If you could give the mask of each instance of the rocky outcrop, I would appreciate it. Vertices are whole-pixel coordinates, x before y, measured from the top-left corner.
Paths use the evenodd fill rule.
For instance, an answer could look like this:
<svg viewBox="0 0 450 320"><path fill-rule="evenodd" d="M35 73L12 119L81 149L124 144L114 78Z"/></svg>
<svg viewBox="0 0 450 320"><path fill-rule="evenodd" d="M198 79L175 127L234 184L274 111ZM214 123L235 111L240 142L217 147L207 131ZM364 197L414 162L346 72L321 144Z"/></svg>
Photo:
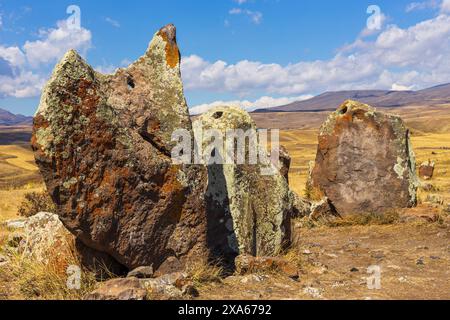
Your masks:
<svg viewBox="0 0 450 320"><path fill-rule="evenodd" d="M140 280L136 278L116 278L102 283L100 287L89 294L85 298L85 300L107 300L114 301L112 300L124 301L135 300L147 300L148 291L142 286Z"/></svg>
<svg viewBox="0 0 450 320"><path fill-rule="evenodd" d="M376 213L384 212L390 209L416 206L416 194L418 182L415 171L415 159L411 144L409 131L399 117L382 113L367 105L353 101L346 101L336 112L332 113L320 129L318 149L314 168L311 175L314 194L319 194L327 197L339 215L344 216L349 214Z"/></svg>
<svg viewBox="0 0 450 320"><path fill-rule="evenodd" d="M100 284L97 289L85 296L85 300L148 300L152 299L176 300L189 298L198 296L198 292L192 283L187 274L178 272L176 273L167 274L157 278L146 279L146 278L139 279L135 277L119 278L106 281Z"/></svg>
<svg viewBox="0 0 450 320"><path fill-rule="evenodd" d="M204 199L207 179L205 167L173 165L170 152L174 144L170 139L174 129L192 130L180 75L180 54L177 46L174 25L168 25L156 33L146 53L127 68L117 70L113 75L104 75L95 71L74 51L69 51L56 67L43 92L38 111L35 115L32 142L36 160L61 220L70 232L76 236L80 243L80 248L85 247L91 257L97 252L110 257L130 270L140 266L152 266L156 269L169 257L176 256L183 264L192 259L208 257L207 240L207 221Z"/></svg>
<svg viewBox="0 0 450 320"><path fill-rule="evenodd" d="M435 162L434 162L430 160L423 163L419 166L419 177L425 180L430 180L433 178L435 167Z"/></svg>
<svg viewBox="0 0 450 320"><path fill-rule="evenodd" d="M202 115L194 123L194 129L196 141L199 150L203 149L205 157L203 159L208 171L208 188L206 194L208 209L208 218L220 222L208 237L209 245L217 251L219 255L231 258L239 254L246 254L260 256L275 256L290 240L290 218L292 213L294 197L285 178L272 163L268 164L263 161L256 164L250 164L249 153L267 154L257 143L249 142L254 140L247 135L248 140L242 139L240 144L236 139L229 139L230 130L241 130L242 134L252 132L257 129L249 114L240 108L232 107L218 107ZM238 161L226 162L226 156L229 151L226 147L228 138L233 146L237 145L236 152L245 145L245 160L243 164ZM215 144L211 148L212 137L206 133L213 130L222 136L223 143ZM266 175L262 174L262 170L266 165L273 174Z"/></svg>
<svg viewBox="0 0 450 320"><path fill-rule="evenodd" d="M27 219L24 224L23 235L23 239L20 243L19 250L24 256L40 262L47 262L52 255L58 254L69 251L73 237L63 225L56 214L43 212L41 212Z"/></svg>

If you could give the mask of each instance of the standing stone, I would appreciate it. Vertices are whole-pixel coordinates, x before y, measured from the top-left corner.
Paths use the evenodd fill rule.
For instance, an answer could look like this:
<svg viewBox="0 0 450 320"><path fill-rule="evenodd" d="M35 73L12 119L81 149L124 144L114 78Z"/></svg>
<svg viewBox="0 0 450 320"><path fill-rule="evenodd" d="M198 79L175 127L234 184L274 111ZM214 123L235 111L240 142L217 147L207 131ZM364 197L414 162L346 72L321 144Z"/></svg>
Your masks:
<svg viewBox="0 0 450 320"><path fill-rule="evenodd" d="M428 160L420 165L419 170L419 177L425 180L431 180L434 174L435 164L435 162Z"/></svg>
<svg viewBox="0 0 450 320"><path fill-rule="evenodd" d="M240 254L247 254L257 256L276 256L290 241L290 218L292 213L294 197L285 178L280 174L279 169L274 167L271 162L268 166L259 162L251 164L249 156L251 149L255 153L267 154L256 141L247 134L247 139L241 139L241 145L237 139L233 139L233 145L240 146L234 150L241 150L245 144L245 163L238 162L237 156L231 163L227 162L225 154L233 150L226 149L226 141L229 130L240 130L244 134L255 132L256 126L248 113L240 108L232 107L218 107L205 113L194 122L194 129L196 141L198 148L202 147L204 154L222 162L214 161L207 162L208 174L208 187L206 195L208 206L208 218L220 222L208 237L210 246L220 255L231 259ZM210 144L218 138L211 139L207 132L212 130L219 133L223 140L217 144ZM261 171L270 167L272 174L266 175ZM208 149L211 145L215 148Z"/></svg>
<svg viewBox="0 0 450 320"><path fill-rule="evenodd" d="M43 92L39 108L34 119L32 143L36 160L51 196L58 208L57 212L62 222L86 247L108 255L130 270L140 266L154 266L156 270L168 257L176 256L184 265L187 261L210 256L206 246L207 222L204 200L206 185L206 170L199 166L172 165L171 150L174 145L170 138L174 130L183 129L193 132L187 106L185 101L180 73L180 55L176 40L176 31L174 25L167 25L155 34L146 53L127 68L117 70L113 75L104 75L95 71L73 50L68 52L56 67Z"/></svg>
<svg viewBox="0 0 450 320"><path fill-rule="evenodd" d="M318 149L314 168L312 172L312 185L315 191L328 199L339 215L343 216L351 214L374 213L381 213L393 208L415 207L417 200L416 195L418 180L415 171L415 159L410 140L410 132L399 117L382 113L367 105L353 101L346 101L337 111L331 114L320 129Z"/></svg>

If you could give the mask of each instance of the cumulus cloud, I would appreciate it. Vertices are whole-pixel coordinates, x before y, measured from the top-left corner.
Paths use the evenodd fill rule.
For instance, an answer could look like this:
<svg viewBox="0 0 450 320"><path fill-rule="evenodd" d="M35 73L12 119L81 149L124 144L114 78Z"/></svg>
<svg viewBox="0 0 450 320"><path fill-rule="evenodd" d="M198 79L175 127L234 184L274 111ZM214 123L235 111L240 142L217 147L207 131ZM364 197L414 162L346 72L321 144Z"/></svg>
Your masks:
<svg viewBox="0 0 450 320"><path fill-rule="evenodd" d="M286 65L274 64L266 64L256 61L243 60L233 64L221 61L210 62L197 55L186 56L182 61L182 72L186 90L203 90L232 93L243 97L260 92L271 95L293 96L333 90L356 89L376 89L405 88L418 89L437 84L449 82L450 64L450 16L442 14L431 19L423 21L407 28L401 28L395 25L389 25L373 39L358 38L355 42L339 50L334 57L328 60L302 61Z"/></svg>
<svg viewBox="0 0 450 320"><path fill-rule="evenodd" d="M26 41L21 47L17 46L5 46L0 43L0 60L6 62L7 66L2 68L10 71L7 73L3 71L0 75L0 96L8 96L20 98L38 96L48 76L48 72L45 67L55 63L70 49L75 49L84 55L91 46L91 33L89 30L82 28L77 29L69 28L66 21L58 21L56 28L41 29L38 33L38 39L33 41Z"/></svg>
<svg viewBox="0 0 450 320"><path fill-rule="evenodd" d="M191 115L195 115L203 113L215 107L222 106L235 106L240 107L249 111L252 111L256 109L276 107L298 101L309 99L314 96L308 95L303 95L301 96L287 97L283 97L277 98L266 96L260 98L255 101L243 100L221 101L216 101L211 103L198 105L190 108Z"/></svg>
<svg viewBox="0 0 450 320"><path fill-rule="evenodd" d="M70 49L78 49L83 55L91 46L91 40L92 36L89 30L82 28L70 28L66 21L58 21L56 29L40 29L39 34L40 40L32 41L26 41L23 47L24 52L30 65L34 66L38 66L41 64L47 64L55 61L59 59Z"/></svg>

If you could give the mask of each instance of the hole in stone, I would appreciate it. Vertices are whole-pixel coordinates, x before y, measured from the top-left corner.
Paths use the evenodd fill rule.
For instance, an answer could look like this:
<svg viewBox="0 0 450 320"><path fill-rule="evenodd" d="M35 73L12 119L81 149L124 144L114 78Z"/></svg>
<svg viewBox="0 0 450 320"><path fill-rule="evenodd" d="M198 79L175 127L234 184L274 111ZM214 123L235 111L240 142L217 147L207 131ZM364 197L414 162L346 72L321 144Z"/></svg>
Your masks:
<svg viewBox="0 0 450 320"><path fill-rule="evenodd" d="M341 114L346 114L348 110L348 109L349 108L345 107L341 110Z"/></svg>
<svg viewBox="0 0 450 320"><path fill-rule="evenodd" d="M131 90L135 88L135 83L132 77L128 76L130 77L127 77L127 81L128 89Z"/></svg>
<svg viewBox="0 0 450 320"><path fill-rule="evenodd" d="M219 119L223 116L223 112L217 112L213 114L213 118L218 119Z"/></svg>

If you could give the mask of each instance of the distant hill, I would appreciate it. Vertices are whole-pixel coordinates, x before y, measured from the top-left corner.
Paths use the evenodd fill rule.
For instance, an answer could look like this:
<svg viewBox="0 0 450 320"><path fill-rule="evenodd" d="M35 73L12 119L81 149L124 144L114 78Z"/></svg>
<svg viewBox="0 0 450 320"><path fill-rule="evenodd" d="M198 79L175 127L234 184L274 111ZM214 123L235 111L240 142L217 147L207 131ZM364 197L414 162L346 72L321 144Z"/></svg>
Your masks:
<svg viewBox="0 0 450 320"><path fill-rule="evenodd" d="M430 105L446 104L450 103L450 83L418 91L394 91L372 90L357 90L349 91L327 92L308 100L294 102L290 104L273 108L261 109L255 110L256 113L265 112L284 112L325 111L334 110L346 100L350 99L360 101L371 105L375 107L385 107L389 108L409 106Z"/></svg>
<svg viewBox="0 0 450 320"><path fill-rule="evenodd" d="M22 115L16 115L10 112L0 108L0 126L8 126L27 125L31 125L33 120L33 117L29 117Z"/></svg>

